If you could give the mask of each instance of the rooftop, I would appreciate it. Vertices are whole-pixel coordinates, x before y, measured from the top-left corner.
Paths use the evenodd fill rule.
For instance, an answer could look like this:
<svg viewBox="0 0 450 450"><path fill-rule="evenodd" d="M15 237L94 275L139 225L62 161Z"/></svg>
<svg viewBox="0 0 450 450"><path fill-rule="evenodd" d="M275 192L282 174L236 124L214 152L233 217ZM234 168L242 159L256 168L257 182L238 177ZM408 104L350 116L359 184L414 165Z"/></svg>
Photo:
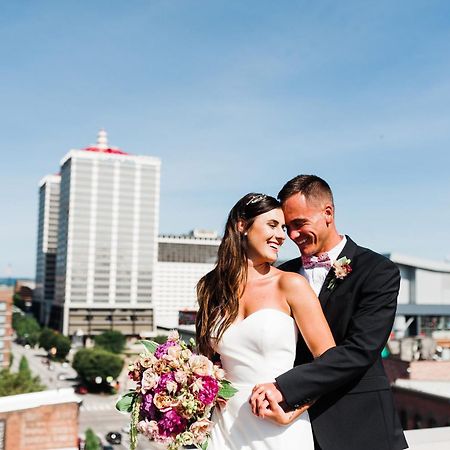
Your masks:
<svg viewBox="0 0 450 450"><path fill-rule="evenodd" d="M2 397L0 397L0 412L14 411L35 408L41 406L69 403L81 403L81 398L75 394L73 388L63 388L65 389L49 390L38 392Z"/></svg>
<svg viewBox="0 0 450 450"><path fill-rule="evenodd" d="M429 394L449 399L450 401L450 381L441 381L421 380L403 379L399 378L394 382L394 386L407 389L413 391Z"/></svg>

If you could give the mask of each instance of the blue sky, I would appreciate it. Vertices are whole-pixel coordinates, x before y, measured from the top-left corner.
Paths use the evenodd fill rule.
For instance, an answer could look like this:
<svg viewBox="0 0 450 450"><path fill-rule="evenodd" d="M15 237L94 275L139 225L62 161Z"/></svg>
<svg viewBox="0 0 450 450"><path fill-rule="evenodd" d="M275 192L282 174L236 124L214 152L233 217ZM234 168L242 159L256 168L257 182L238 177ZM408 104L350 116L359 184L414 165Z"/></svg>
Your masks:
<svg viewBox="0 0 450 450"><path fill-rule="evenodd" d="M438 260L450 256L449 224L450 220L450 2L445 0L355 1L234 1L188 0L84 1L74 2L21 0L0 3L0 129L2 216L0 223L0 276L4 276L9 264L14 276L34 276L38 182L45 174L58 172L60 158L71 148L82 148L94 142L101 126L108 131L111 144L131 153L154 155L162 159L160 232L182 233L196 227L222 230L227 213L238 198L251 190L276 194L284 182L300 173L314 173L326 178L335 190L338 229L379 252L396 252ZM295 248L287 246L281 257L295 256Z"/></svg>

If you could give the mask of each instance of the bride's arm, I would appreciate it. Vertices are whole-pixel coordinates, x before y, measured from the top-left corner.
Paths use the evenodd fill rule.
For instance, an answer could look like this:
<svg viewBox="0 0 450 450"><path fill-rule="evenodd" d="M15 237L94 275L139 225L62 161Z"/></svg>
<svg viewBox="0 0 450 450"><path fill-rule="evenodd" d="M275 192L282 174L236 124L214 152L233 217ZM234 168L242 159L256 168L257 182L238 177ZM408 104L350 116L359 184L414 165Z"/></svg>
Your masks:
<svg viewBox="0 0 450 450"><path fill-rule="evenodd" d="M324 315L318 298L307 281L303 276L292 273L284 273L281 277L280 282L280 286L292 311L292 314L303 337L309 349L315 358L318 357L327 350L336 345L332 334Z"/></svg>

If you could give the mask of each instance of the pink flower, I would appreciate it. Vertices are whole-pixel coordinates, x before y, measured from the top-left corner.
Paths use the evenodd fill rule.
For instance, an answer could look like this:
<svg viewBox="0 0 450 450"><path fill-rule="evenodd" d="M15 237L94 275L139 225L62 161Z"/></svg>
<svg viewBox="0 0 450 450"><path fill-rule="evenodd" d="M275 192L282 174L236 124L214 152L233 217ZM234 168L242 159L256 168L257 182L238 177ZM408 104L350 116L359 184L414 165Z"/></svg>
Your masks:
<svg viewBox="0 0 450 450"><path fill-rule="evenodd" d="M156 410L155 406L153 402L153 395L149 393L148 393L142 396L141 415L148 419L154 419L156 414Z"/></svg>
<svg viewBox="0 0 450 450"><path fill-rule="evenodd" d="M187 420L179 415L175 409L171 409L164 413L163 412L163 417L159 420L158 425L160 435L164 437L173 436L178 434L182 432L186 429L187 424Z"/></svg>
<svg viewBox="0 0 450 450"><path fill-rule="evenodd" d="M155 357L159 359L167 354L170 347L178 345L176 341L172 341L170 340L166 342L165 343L158 346L154 354Z"/></svg>
<svg viewBox="0 0 450 450"><path fill-rule="evenodd" d="M169 393L175 393L177 390L178 386L175 380L175 375L172 371L167 373L163 373L160 377L158 385L155 390L156 393L160 393L164 391L168 392Z"/></svg>
<svg viewBox="0 0 450 450"><path fill-rule="evenodd" d="M196 392L196 397L199 401L205 405L209 405L213 403L218 393L219 389L219 384L216 379L210 376L201 377L202 384L201 388L197 394Z"/></svg>
<svg viewBox="0 0 450 450"><path fill-rule="evenodd" d="M183 384L187 384L188 377L186 373L182 370L177 370L175 373L175 381L180 384L185 385Z"/></svg>
<svg viewBox="0 0 450 450"><path fill-rule="evenodd" d="M148 369L146 370L145 370L142 377L141 388L141 392L145 393L145 392L150 390L157 386L160 378L156 373L154 373L153 369Z"/></svg>
<svg viewBox="0 0 450 450"><path fill-rule="evenodd" d="M203 443L207 437L207 434L211 428L213 424L213 422L212 422L206 418L204 418L197 421L192 424L191 425L189 429L193 434L195 437L195 442L199 444Z"/></svg>
<svg viewBox="0 0 450 450"><path fill-rule="evenodd" d="M147 438L151 439L155 439L157 436L159 431L157 422L153 420L149 421L145 420L143 420L138 423L136 427L139 433L140 433L144 434Z"/></svg>

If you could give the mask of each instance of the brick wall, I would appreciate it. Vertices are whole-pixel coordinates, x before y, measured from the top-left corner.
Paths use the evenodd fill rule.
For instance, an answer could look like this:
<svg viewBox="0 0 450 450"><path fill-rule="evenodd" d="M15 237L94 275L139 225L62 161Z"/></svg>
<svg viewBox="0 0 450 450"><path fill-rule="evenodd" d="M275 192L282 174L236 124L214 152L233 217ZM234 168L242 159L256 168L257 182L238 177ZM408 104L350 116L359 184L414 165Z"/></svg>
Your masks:
<svg viewBox="0 0 450 450"><path fill-rule="evenodd" d="M415 380L440 381L450 381L450 361L439 361L429 360L408 362L390 358L383 360L383 363L388 377L391 383L395 381L397 378L401 378Z"/></svg>
<svg viewBox="0 0 450 450"><path fill-rule="evenodd" d="M413 380L419 380L442 381L450 381L450 361L414 361L410 363L409 372L409 378Z"/></svg>
<svg viewBox="0 0 450 450"><path fill-rule="evenodd" d="M39 450L78 449L78 420L79 408L77 403L62 403L64 404L47 405L34 408L3 413L0 413L0 421L5 421L4 440L4 450Z"/></svg>

